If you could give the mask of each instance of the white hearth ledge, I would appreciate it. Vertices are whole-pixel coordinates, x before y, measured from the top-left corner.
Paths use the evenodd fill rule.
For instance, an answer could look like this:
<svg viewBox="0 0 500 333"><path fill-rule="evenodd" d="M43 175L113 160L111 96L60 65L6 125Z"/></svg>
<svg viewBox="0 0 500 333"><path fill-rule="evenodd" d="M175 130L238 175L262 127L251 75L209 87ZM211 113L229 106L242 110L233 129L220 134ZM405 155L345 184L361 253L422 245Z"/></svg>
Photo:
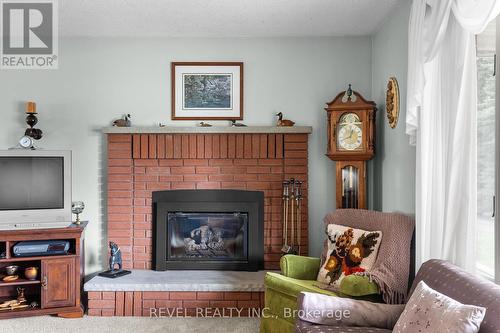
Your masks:
<svg viewBox="0 0 500 333"><path fill-rule="evenodd" d="M252 133L273 134L273 133L280 134L308 134L312 133L312 126L306 126L283 127L267 126L259 126L237 127L222 126L204 127L198 127L194 126L188 127L174 127L176 126L162 127L106 127L102 129L102 132L108 134L167 134L200 133L212 133L217 134L221 133L238 134Z"/></svg>
<svg viewBox="0 0 500 333"><path fill-rule="evenodd" d="M84 284L84 289L86 292L93 291L214 291L235 291L258 292L264 291L264 277L267 271L250 272L242 271L220 271L186 270L154 271L152 270L132 270L131 274L114 279L97 276L93 278Z"/></svg>

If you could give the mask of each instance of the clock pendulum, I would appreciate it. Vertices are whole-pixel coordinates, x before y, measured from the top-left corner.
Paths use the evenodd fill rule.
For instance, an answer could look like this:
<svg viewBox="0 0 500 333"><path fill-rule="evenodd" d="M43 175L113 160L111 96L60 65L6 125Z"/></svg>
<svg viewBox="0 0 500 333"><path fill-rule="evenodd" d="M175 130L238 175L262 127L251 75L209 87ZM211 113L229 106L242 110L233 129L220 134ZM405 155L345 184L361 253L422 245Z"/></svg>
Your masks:
<svg viewBox="0 0 500 333"><path fill-rule="evenodd" d="M353 208L366 209L366 161L373 159L375 146L375 121L376 107L374 102L365 100L358 92L352 90L350 84L348 89L338 94L331 102L327 103L328 135L327 156L336 162L336 208Z"/></svg>

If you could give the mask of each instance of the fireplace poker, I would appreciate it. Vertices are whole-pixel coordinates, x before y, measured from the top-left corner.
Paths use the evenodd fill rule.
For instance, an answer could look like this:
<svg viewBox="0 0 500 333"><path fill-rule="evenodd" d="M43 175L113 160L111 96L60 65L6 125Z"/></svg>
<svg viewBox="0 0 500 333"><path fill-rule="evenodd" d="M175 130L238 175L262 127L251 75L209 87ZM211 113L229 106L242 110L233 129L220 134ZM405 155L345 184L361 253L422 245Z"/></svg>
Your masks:
<svg viewBox="0 0 500 333"><path fill-rule="evenodd" d="M283 231L283 245L281 251L284 254L288 253L289 249L288 243L287 240L288 237L287 232L288 210L289 198L289 182L287 181L283 181L283 210L282 225Z"/></svg>
<svg viewBox="0 0 500 333"><path fill-rule="evenodd" d="M301 188L302 182L297 180L295 184L295 196L297 211L297 215L296 213L297 219L297 241L298 255L301 255L301 207L302 195Z"/></svg>
<svg viewBox="0 0 500 333"><path fill-rule="evenodd" d="M294 252L295 240L295 190L295 179L291 177L290 182L291 187L290 189L290 193L291 193L290 198L290 202L291 208L290 207L291 214L290 212L291 242L291 248Z"/></svg>

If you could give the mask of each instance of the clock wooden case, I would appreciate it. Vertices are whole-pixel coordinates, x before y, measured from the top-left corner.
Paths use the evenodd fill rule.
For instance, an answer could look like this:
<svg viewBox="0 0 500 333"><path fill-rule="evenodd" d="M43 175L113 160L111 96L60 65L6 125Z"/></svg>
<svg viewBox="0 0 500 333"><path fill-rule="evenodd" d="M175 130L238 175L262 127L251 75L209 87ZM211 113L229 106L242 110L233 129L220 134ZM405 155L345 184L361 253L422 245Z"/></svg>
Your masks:
<svg viewBox="0 0 500 333"><path fill-rule="evenodd" d="M326 156L337 162L336 167L336 208L366 208L366 161L372 159L375 153L375 122L376 106L374 102L365 100L359 93L352 90L349 85L349 89L338 94L325 108L328 120L328 143Z"/></svg>

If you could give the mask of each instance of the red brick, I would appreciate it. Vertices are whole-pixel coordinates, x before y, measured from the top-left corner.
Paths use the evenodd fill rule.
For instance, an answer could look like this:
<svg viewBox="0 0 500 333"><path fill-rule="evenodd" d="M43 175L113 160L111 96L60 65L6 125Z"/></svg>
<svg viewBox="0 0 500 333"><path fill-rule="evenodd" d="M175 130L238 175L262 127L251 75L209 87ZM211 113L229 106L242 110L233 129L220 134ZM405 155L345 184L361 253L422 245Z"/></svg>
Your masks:
<svg viewBox="0 0 500 333"><path fill-rule="evenodd" d="M182 300L156 300L155 302L156 308L181 308L183 303Z"/></svg>
<svg viewBox="0 0 500 333"><path fill-rule="evenodd" d="M247 166L246 172L251 174L252 173L270 173L270 167L264 166L249 166L248 168Z"/></svg>
<svg viewBox="0 0 500 333"><path fill-rule="evenodd" d="M209 160L207 159L185 159L184 162L184 166L208 166L209 162Z"/></svg>
<svg viewBox="0 0 500 333"><path fill-rule="evenodd" d="M235 174L234 177L234 181L257 181L258 179L258 175L256 174Z"/></svg>
<svg viewBox="0 0 500 333"><path fill-rule="evenodd" d="M130 166L109 166L108 169L108 174L128 174L132 173L132 167Z"/></svg>
<svg viewBox="0 0 500 333"><path fill-rule="evenodd" d="M178 182L183 181L184 178L182 174L177 174L179 175L160 176L160 182Z"/></svg>
<svg viewBox="0 0 500 333"><path fill-rule="evenodd" d="M183 167L172 167L171 169L171 173L174 174L184 174L182 175L189 174L194 174L195 172L195 167L191 166L187 166Z"/></svg>
<svg viewBox="0 0 500 333"><path fill-rule="evenodd" d="M231 159L210 159L209 161L209 165L212 166L228 166L233 165L233 160Z"/></svg>
<svg viewBox="0 0 500 333"><path fill-rule="evenodd" d="M259 159L258 162L259 165L266 166L278 166L282 165L284 160L282 159Z"/></svg>
<svg viewBox="0 0 500 333"><path fill-rule="evenodd" d="M92 292L88 292L88 299L91 300L91 299L94 300L98 300L102 299L102 297L101 292L90 291Z"/></svg>
<svg viewBox="0 0 500 333"><path fill-rule="evenodd" d="M132 174L127 175L121 174L111 174L113 175L108 175L108 182L131 182L132 180Z"/></svg>
<svg viewBox="0 0 500 333"><path fill-rule="evenodd" d="M115 305L115 303L114 299L112 300L89 300L88 303L88 307L91 308L110 309L114 309Z"/></svg>
<svg viewBox="0 0 500 333"><path fill-rule="evenodd" d="M208 181L208 175L198 174L190 174L182 176L184 177L183 180L186 181L192 181L196 182L201 181Z"/></svg>
<svg viewBox="0 0 500 333"><path fill-rule="evenodd" d="M130 142L109 142L108 145L108 150L111 151L126 151L130 154L131 149L132 147Z"/></svg>
<svg viewBox="0 0 500 333"><path fill-rule="evenodd" d="M171 189L195 189L196 185L194 182L172 182L171 187Z"/></svg>
<svg viewBox="0 0 500 333"><path fill-rule="evenodd" d="M169 299L169 292L155 291L152 291L148 292L143 292L143 299L146 300L161 300L161 299L165 300Z"/></svg>
<svg viewBox="0 0 500 333"><path fill-rule="evenodd" d="M115 298L115 292L102 292L102 299L109 300L114 300Z"/></svg>
<svg viewBox="0 0 500 333"><path fill-rule="evenodd" d="M89 316L101 316L101 309L90 309L89 307L87 314Z"/></svg>
<svg viewBox="0 0 500 333"><path fill-rule="evenodd" d="M284 142L307 142L308 140L308 135L306 134L287 134L285 135L284 136Z"/></svg>
<svg viewBox="0 0 500 333"><path fill-rule="evenodd" d="M123 159L130 158L131 156L131 150L111 150L109 151L108 152L108 159Z"/></svg>
<svg viewBox="0 0 500 333"><path fill-rule="evenodd" d="M159 160L159 165L162 166L176 166L176 167L184 165L183 164L183 160L181 159L161 159L163 160Z"/></svg>
<svg viewBox="0 0 500 333"><path fill-rule="evenodd" d="M198 292L197 295L197 299L200 300L223 300L224 298L224 292Z"/></svg>
<svg viewBox="0 0 500 333"><path fill-rule="evenodd" d="M131 198L132 196L132 191L118 191L114 190L112 191L108 191L108 198Z"/></svg>
<svg viewBox="0 0 500 333"><path fill-rule="evenodd" d="M148 299L150 300L143 299L142 304L143 309L147 309L154 308L155 306L155 300L153 299Z"/></svg>
<svg viewBox="0 0 500 333"><path fill-rule="evenodd" d="M158 164L158 160L154 159L134 159L134 165L137 166L157 166Z"/></svg>
<svg viewBox="0 0 500 333"><path fill-rule="evenodd" d="M238 300L237 303L238 308L260 308L261 305L259 300Z"/></svg>
<svg viewBox="0 0 500 333"><path fill-rule="evenodd" d="M221 183L219 182L199 182L196 184L196 188L199 189L220 189L221 187Z"/></svg>
<svg viewBox="0 0 500 333"><path fill-rule="evenodd" d="M220 168L218 167L209 167L199 166L201 167L196 167L196 173L199 174L216 174L220 172Z"/></svg>
<svg viewBox="0 0 500 333"><path fill-rule="evenodd" d="M108 134L108 141L111 142L131 142L132 140L132 136L129 134Z"/></svg>
<svg viewBox="0 0 500 333"><path fill-rule="evenodd" d="M197 298L196 292L170 292L170 299L173 300L196 300Z"/></svg>
<svg viewBox="0 0 500 333"><path fill-rule="evenodd" d="M210 307L210 302L207 300L184 300L183 303L183 308L206 308Z"/></svg>
<svg viewBox="0 0 500 333"><path fill-rule="evenodd" d="M170 167L162 166L157 166L153 167L146 167L146 173L151 175L162 174L170 174Z"/></svg>
<svg viewBox="0 0 500 333"><path fill-rule="evenodd" d="M221 182L221 188L230 189L246 189L246 182Z"/></svg>
<svg viewBox="0 0 500 333"><path fill-rule="evenodd" d="M108 167L121 166L132 166L132 159L128 158L123 158L125 159L108 159Z"/></svg>
<svg viewBox="0 0 500 333"><path fill-rule="evenodd" d="M251 300L252 297L251 292L224 292L224 300Z"/></svg>
<svg viewBox="0 0 500 333"><path fill-rule="evenodd" d="M221 175L215 174L217 175L209 175L208 178L211 181L232 181L234 180L234 176L232 175Z"/></svg>
<svg viewBox="0 0 500 333"><path fill-rule="evenodd" d="M307 174L307 166L285 166L284 171L286 173L303 174Z"/></svg>
<svg viewBox="0 0 500 333"><path fill-rule="evenodd" d="M108 190L132 190L132 183L128 182L108 182Z"/></svg>
<svg viewBox="0 0 500 333"><path fill-rule="evenodd" d="M211 300L210 302L210 306L216 308L227 308L231 307L233 308L237 307L237 301L231 300L232 301L227 300L221 301L215 300Z"/></svg>

